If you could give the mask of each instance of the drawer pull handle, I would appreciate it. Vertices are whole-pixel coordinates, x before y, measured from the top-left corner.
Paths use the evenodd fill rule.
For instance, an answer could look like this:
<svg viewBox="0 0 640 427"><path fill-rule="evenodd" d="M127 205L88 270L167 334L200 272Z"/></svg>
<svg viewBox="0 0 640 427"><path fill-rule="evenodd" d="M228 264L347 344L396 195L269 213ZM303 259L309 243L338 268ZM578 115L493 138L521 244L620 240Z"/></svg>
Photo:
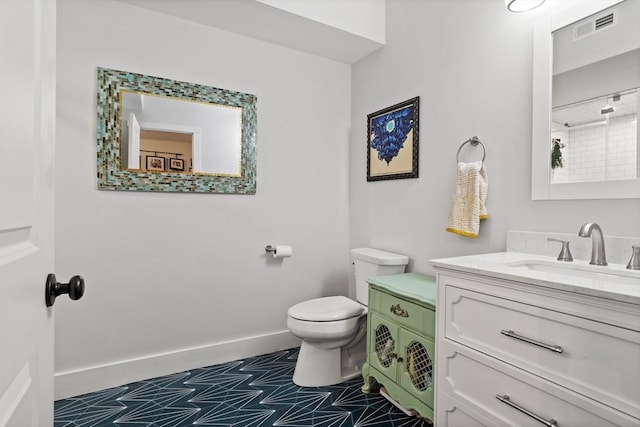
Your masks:
<svg viewBox="0 0 640 427"><path fill-rule="evenodd" d="M558 427L557 421L553 419L547 420L541 417L521 406L511 401L508 395L499 396L501 395L496 395L496 397L500 402L504 403L513 408L523 413L548 427Z"/></svg>
<svg viewBox="0 0 640 427"><path fill-rule="evenodd" d="M501 330L500 333L506 336L532 344L548 350L552 351L556 353L563 353L562 347L558 345L551 345L522 336L517 334L512 330Z"/></svg>
<svg viewBox="0 0 640 427"><path fill-rule="evenodd" d="M396 315L404 318L408 318L409 314L407 310L404 309L398 304L390 306L390 312Z"/></svg>

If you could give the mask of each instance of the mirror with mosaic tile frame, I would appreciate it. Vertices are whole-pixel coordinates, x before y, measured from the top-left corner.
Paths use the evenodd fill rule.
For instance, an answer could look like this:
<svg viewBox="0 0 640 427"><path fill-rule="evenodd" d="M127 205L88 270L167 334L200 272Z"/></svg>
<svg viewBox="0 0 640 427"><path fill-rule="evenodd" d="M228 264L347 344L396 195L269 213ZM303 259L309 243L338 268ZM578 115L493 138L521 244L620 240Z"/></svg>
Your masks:
<svg viewBox="0 0 640 427"><path fill-rule="evenodd" d="M256 194L256 148L257 100L255 95L186 82L103 68L97 69L97 173L98 189L105 190Z"/></svg>

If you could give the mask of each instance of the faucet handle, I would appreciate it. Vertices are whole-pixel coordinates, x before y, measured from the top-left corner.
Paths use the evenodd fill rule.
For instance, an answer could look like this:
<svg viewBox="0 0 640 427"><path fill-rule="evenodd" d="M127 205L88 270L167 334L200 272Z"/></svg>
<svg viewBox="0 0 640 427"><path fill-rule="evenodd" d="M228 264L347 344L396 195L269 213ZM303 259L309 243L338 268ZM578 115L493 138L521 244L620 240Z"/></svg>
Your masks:
<svg viewBox="0 0 640 427"><path fill-rule="evenodd" d="M569 246L570 241L566 241L558 239L552 238L547 238L547 241L551 241L558 242L562 243L562 247L560 252L556 260L569 262L573 261L573 258L570 251Z"/></svg>
<svg viewBox="0 0 640 427"><path fill-rule="evenodd" d="M640 270L640 246L632 246L632 255L628 264L626 267L627 269L636 270Z"/></svg>

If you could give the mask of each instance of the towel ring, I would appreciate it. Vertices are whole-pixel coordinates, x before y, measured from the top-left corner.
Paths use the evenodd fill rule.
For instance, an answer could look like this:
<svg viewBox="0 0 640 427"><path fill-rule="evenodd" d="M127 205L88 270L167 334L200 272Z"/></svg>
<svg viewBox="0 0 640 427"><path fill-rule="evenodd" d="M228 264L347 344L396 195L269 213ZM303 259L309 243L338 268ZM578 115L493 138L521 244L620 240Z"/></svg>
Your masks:
<svg viewBox="0 0 640 427"><path fill-rule="evenodd" d="M479 140L477 136L472 136L471 138L462 143L457 151L456 156L456 162L460 163L459 162L459 156L460 152L464 146L468 143L469 143L473 146L481 145L483 150L482 162L485 162L484 161L486 157L486 148L484 144Z"/></svg>

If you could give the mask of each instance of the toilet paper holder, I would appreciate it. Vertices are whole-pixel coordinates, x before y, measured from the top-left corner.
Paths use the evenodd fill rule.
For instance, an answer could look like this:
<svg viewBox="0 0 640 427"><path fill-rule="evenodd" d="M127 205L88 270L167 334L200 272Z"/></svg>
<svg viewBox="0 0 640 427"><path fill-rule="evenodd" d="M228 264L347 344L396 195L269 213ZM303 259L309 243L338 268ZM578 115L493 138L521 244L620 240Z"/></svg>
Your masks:
<svg viewBox="0 0 640 427"><path fill-rule="evenodd" d="M268 245L265 247L265 251L273 256L273 258L286 258L291 257L293 252L291 246L287 245Z"/></svg>

